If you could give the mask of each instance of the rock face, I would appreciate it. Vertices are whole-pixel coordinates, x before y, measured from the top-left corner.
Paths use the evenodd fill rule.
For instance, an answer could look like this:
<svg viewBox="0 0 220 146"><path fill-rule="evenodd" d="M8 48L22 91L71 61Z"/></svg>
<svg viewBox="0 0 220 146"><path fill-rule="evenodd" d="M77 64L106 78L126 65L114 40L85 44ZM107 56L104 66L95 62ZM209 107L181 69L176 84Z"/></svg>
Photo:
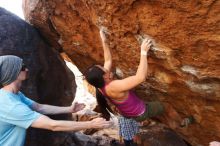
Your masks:
<svg viewBox="0 0 220 146"><path fill-rule="evenodd" d="M187 144L177 135L171 130L166 128L162 125L152 125L142 129L144 130L142 130L137 136L137 141L138 145L143 146L187 146Z"/></svg>
<svg viewBox="0 0 220 146"><path fill-rule="evenodd" d="M139 40L146 35L151 36L155 41L157 45L149 54L149 74L148 79L136 90L145 101L154 100L160 100L167 106L167 116L162 121L182 136L187 141L193 145L208 145L208 142L220 139L220 118L219 114L220 110L220 49L220 8L220 0L183 1L175 0L166 1L160 0L153 1L135 0L124 0L120 1L108 0L58 0L54 1L50 0L37 0L33 1L23 0L25 15L26 19L32 24L39 29L41 33L57 50L66 52L82 71L91 64L96 63L100 63L103 61L102 48L99 38L99 26L105 26L110 33L110 46L112 50L115 65L122 71L125 77L129 75L135 74L138 65L140 52L139 45ZM182 127L180 125L183 119L193 115L195 123L188 126Z"/></svg>
<svg viewBox="0 0 220 146"><path fill-rule="evenodd" d="M62 106L71 104L73 99L71 91L71 80L67 76L67 71L65 67L64 62L59 58L59 54L54 51L48 44L44 42L35 28L34 28L23 20L13 14L8 12L4 9L0 7L0 55L16 55L23 58L24 62L27 66L29 70L29 80L25 81L22 88L25 95L40 103L43 103ZM66 134L57 132L58 133L51 133L45 130L41 130L31 129L28 133L27 138L26 145L31 146L47 145L51 145L55 146L62 142ZM67 119L67 116L61 115L63 116L55 116L52 118L61 119ZM59 142L52 140L55 138L59 140Z"/></svg>

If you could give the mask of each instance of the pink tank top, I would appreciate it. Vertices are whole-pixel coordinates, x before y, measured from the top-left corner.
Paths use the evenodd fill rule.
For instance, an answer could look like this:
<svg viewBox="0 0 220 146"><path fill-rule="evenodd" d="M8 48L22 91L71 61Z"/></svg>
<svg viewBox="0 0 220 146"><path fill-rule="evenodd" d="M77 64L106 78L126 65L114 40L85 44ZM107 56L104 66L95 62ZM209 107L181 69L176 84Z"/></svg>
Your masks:
<svg viewBox="0 0 220 146"><path fill-rule="evenodd" d="M146 108L146 107L145 103L136 96L134 92L130 91L129 90L128 98L121 102L114 100L110 97L106 95L105 89L105 85L101 90L104 96L106 96L110 101L111 102L115 105L118 110L119 110L120 114L126 117L135 117L139 116L145 112Z"/></svg>

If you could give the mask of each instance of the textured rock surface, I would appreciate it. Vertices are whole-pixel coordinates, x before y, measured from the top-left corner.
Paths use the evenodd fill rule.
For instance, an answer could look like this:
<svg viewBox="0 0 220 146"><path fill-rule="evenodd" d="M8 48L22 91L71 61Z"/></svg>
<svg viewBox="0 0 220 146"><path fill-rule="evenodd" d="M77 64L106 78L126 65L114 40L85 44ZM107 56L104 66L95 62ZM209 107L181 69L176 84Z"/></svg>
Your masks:
<svg viewBox="0 0 220 146"><path fill-rule="evenodd" d="M33 1L23 0L26 19L32 24L39 29L42 34L57 50L62 51L62 49L67 53L80 69L83 70L89 65L93 63L99 63L103 61L102 50L101 44L99 38L99 31L98 27L103 26L107 27L111 34L110 38L112 51L114 58L115 65L123 72L124 76L134 74L138 65L139 57L139 43L136 39L144 35L148 35L154 38L158 47L151 51L149 57L149 75L147 81L140 86L137 91L146 101L151 100L159 100L164 102L168 106L167 110L169 114L162 122L167 124L193 145L208 145L209 141L220 139L220 129L219 125L220 121L220 67L219 69L220 61L220 8L220 0L181 1L175 0L168 1L158 0L154 1L134 0L124 0L120 1L106 0L58 0L54 1L50 0L37 0ZM196 123L182 128L179 126L182 120L191 115L195 117Z"/></svg>
<svg viewBox="0 0 220 146"><path fill-rule="evenodd" d="M93 136L85 135L79 132L75 132L77 133L73 133L68 136L70 137L67 137L65 143L64 142L63 146L111 146L112 143L115 142L114 144L116 144L113 146L121 146L118 141L116 141L111 138L104 136Z"/></svg>
<svg viewBox="0 0 220 146"><path fill-rule="evenodd" d="M161 125L153 125L149 126L141 129L143 129L137 136L137 141L138 145L143 146L187 146L187 145L179 136L175 134L175 132L169 129L168 129Z"/></svg>
<svg viewBox="0 0 220 146"><path fill-rule="evenodd" d="M62 106L66 105L70 105L72 102L71 84L68 82L71 82L70 78L67 78L65 66L63 60L59 59L59 55L46 43L43 40L39 35L35 28L34 28L13 14L9 13L4 9L0 7L0 55L8 55L8 54L20 56L23 59L29 70L29 79L24 82L22 91L29 97L33 99L38 102L43 103ZM40 130L32 129L28 132L27 141L26 141L28 146L51 145L55 146L61 144L66 134L57 132L49 132L45 130ZM55 116L52 118L61 119L66 119L68 118L65 114L60 116ZM55 142L54 139L60 140ZM72 78L74 77L72 73Z"/></svg>

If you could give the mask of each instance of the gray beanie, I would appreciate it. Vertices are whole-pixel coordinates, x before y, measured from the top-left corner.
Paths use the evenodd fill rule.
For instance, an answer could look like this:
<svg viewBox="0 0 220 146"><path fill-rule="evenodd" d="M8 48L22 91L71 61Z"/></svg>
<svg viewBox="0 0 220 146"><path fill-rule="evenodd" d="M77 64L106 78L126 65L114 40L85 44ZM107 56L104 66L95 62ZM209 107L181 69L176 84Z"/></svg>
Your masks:
<svg viewBox="0 0 220 146"><path fill-rule="evenodd" d="M3 86L8 85L17 79L18 76L21 70L23 61L22 59L16 56L10 55L6 55L4 56L0 56L0 84Z"/></svg>

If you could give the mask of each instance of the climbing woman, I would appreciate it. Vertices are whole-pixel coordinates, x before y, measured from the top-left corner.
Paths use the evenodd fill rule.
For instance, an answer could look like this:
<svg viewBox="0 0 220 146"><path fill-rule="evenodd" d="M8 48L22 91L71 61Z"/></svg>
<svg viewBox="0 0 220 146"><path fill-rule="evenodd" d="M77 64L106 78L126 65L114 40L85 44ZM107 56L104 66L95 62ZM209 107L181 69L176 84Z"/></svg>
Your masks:
<svg viewBox="0 0 220 146"><path fill-rule="evenodd" d="M101 111L103 115L107 115L106 119L110 119L109 111L112 111L107 103L106 99L115 106L121 115L127 118L132 118L139 122L151 117L159 115L163 112L163 105L159 102L149 102L146 104L131 90L135 87L144 82L147 76L148 67L147 56L148 52L152 46L152 41L149 39L144 39L141 45L140 56L140 62L136 74L123 79L115 79L111 71L112 65L112 58L110 49L108 44L105 30L102 27L100 30L100 35L102 42L104 54L104 66L98 65L94 65L87 70L85 74L85 79L92 85L96 88L96 95L97 101L100 107L101 107Z"/></svg>

